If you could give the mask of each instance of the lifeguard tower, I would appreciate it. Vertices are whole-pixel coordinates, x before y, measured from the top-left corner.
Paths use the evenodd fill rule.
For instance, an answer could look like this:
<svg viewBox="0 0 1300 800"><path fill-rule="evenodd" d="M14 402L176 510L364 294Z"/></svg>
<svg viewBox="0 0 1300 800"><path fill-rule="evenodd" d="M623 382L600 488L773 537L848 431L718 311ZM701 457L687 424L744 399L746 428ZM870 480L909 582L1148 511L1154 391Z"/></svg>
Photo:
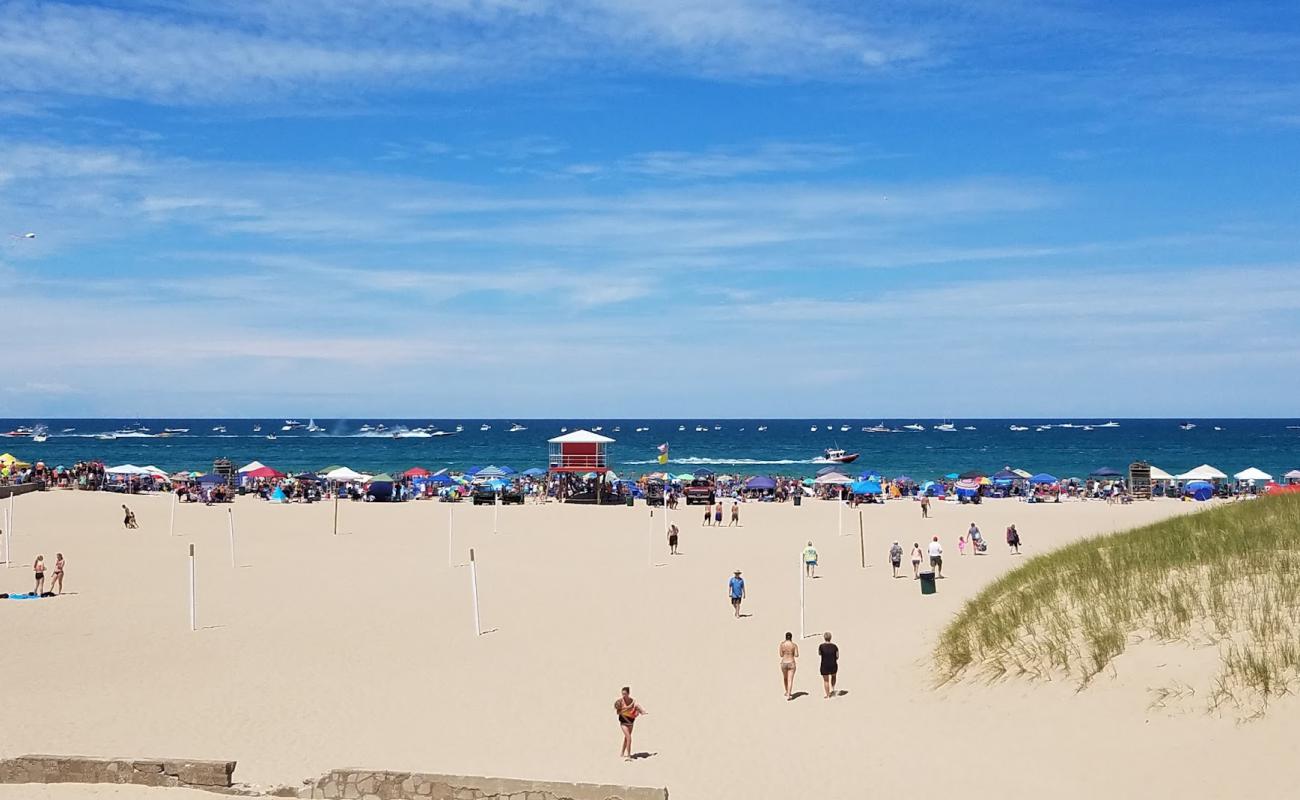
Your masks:
<svg viewBox="0 0 1300 800"><path fill-rule="evenodd" d="M599 504L606 473L610 472L607 462L606 445L614 443L614 439L586 430L575 430L549 440L548 472L553 474L574 473L581 474L596 473L600 484L591 500L574 496L571 500L577 502L594 502Z"/></svg>

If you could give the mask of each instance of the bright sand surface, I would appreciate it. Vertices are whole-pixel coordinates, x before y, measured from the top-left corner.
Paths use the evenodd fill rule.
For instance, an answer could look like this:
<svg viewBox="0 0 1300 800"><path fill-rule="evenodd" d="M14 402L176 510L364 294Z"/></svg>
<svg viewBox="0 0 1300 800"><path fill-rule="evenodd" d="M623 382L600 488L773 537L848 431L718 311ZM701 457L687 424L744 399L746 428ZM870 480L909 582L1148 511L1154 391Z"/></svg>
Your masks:
<svg viewBox="0 0 1300 800"><path fill-rule="evenodd" d="M169 539L167 497L128 497L142 527L123 531L117 494L52 492L17 498L13 569L0 569L0 589L28 592L33 556L67 555L67 597L41 601L0 601L8 657L0 681L6 724L0 727L0 752L236 759L240 782L292 784L336 766L668 786L673 798L905 796L924 790L937 796L991 798L1044 793L1069 798L1287 796L1300 781L1295 704L1278 702L1264 719L1245 724L1204 713L1203 694L1182 707L1149 710L1151 691L1172 681L1207 682L1215 650L1145 644L1118 658L1115 669L1081 694L1071 682L935 685L929 654L942 625L981 587L1025 558L1085 535L1135 526L1193 508L1170 500L1121 506L1097 502L1031 506L1007 500L969 508L938 504L926 521L912 501L862 508L868 568L859 568L858 513L844 510L844 536L837 536L835 504L743 505L741 528L702 528L700 506L671 513L682 529L682 556L668 557L660 511L551 505L501 508L496 535L492 508L434 503L340 504L340 536L331 535L333 504L274 506L248 498L234 504L239 568L231 567L225 506L178 505L175 536ZM783 699L776 648L786 630L799 634L799 552L810 537L821 552L819 578L807 584L807 631L832 630L841 649L840 698L823 700L814 637L803 639L795 702ZM923 598L911 577L893 580L885 556L891 540L924 542L940 534L948 565L937 595ZM612 703L625 683L650 713L637 723L635 748L651 757L624 763ZM484 636L473 635L468 568L448 566L447 517L454 508L457 561L476 547ZM136 797L103 790L8 788L0 797ZM749 593L743 620L732 619L725 583L735 568L743 569ZM189 631L187 545L198 545L198 632ZM956 540L974 520L991 543L988 556L957 556ZM1025 557L1009 556L1002 535L1010 521L1022 531Z"/></svg>

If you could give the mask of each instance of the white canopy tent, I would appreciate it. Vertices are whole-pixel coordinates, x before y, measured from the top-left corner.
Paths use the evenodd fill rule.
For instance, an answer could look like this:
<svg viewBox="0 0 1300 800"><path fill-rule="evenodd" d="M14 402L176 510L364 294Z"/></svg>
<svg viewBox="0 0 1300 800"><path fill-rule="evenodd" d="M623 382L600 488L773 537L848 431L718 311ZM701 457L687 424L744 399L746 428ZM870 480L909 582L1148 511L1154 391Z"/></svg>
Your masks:
<svg viewBox="0 0 1300 800"><path fill-rule="evenodd" d="M1176 477L1180 480L1222 480L1227 478L1227 475L1221 471L1207 464L1203 464Z"/></svg>
<svg viewBox="0 0 1300 800"><path fill-rule="evenodd" d="M266 466L261 462L256 460L248 464L238 470L240 474L263 468Z"/></svg>
<svg viewBox="0 0 1300 800"><path fill-rule="evenodd" d="M150 465L141 468L141 474L149 474L156 477L169 478L168 474L156 466Z"/></svg>
<svg viewBox="0 0 1300 800"><path fill-rule="evenodd" d="M1289 481L1300 481L1300 469L1296 469L1285 473L1284 478Z"/></svg>
<svg viewBox="0 0 1300 800"><path fill-rule="evenodd" d="M118 475L135 475L148 474L140 467L130 464L124 464L105 469L105 474Z"/></svg>
<svg viewBox="0 0 1300 800"><path fill-rule="evenodd" d="M1150 466L1150 476L1152 481L1171 481L1176 480L1174 476L1161 468L1154 466Z"/></svg>
<svg viewBox="0 0 1300 800"><path fill-rule="evenodd" d="M842 485L849 484L854 482L852 478L836 472L831 472L816 478L814 483L820 485L825 485L829 484Z"/></svg>
<svg viewBox="0 0 1300 800"><path fill-rule="evenodd" d="M1261 481L1272 481L1272 476L1255 467L1251 467L1237 473L1232 477L1239 481L1248 481L1252 482Z"/></svg>
<svg viewBox="0 0 1300 800"><path fill-rule="evenodd" d="M343 466L326 473L323 477L330 480L339 481L350 481L365 480L366 476L351 469Z"/></svg>

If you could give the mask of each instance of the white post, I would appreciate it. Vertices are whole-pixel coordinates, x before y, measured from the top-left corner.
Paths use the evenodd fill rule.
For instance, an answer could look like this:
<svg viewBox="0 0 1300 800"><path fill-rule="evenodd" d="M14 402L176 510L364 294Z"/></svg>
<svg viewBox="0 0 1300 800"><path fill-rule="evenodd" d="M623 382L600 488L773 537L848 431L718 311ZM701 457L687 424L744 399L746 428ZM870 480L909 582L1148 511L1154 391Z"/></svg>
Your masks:
<svg viewBox="0 0 1300 800"><path fill-rule="evenodd" d="M475 635L477 636L481 635L481 631L479 611L479 603L476 574L476 566L474 549L470 547L469 556L469 562L471 578L472 599Z"/></svg>
<svg viewBox="0 0 1300 800"><path fill-rule="evenodd" d="M498 511L500 503L500 491L494 493L494 500L493 504L494 508L493 517L493 533L495 534L499 533L498 524Z"/></svg>
<svg viewBox="0 0 1300 800"><path fill-rule="evenodd" d="M839 489L837 489L837 497L836 501L838 510L837 515L837 535L843 535L842 516L844 501Z"/></svg>
<svg viewBox="0 0 1300 800"><path fill-rule="evenodd" d="M653 510L651 507L647 528L647 544L648 562L650 566L654 567L653 550Z"/></svg>
<svg viewBox="0 0 1300 800"><path fill-rule="evenodd" d="M235 530L233 520L233 509L228 507L228 519L229 539L231 563L232 568L237 566L236 558L235 539Z"/></svg>
<svg viewBox="0 0 1300 800"><path fill-rule="evenodd" d="M8 512L7 527L7 535L11 541L14 534L14 525L13 521L15 514L14 515L15 503L15 495L11 493L9 500L10 500Z"/></svg>
<svg viewBox="0 0 1300 800"><path fill-rule="evenodd" d="M7 510L5 514L4 535L4 557L7 569L11 566L10 549L10 542L12 534L9 524L9 516Z"/></svg>
<svg viewBox="0 0 1300 800"><path fill-rule="evenodd" d="M806 625L805 621L806 617L805 611L806 603L805 576L806 570L801 552L799 560L799 566L800 570L799 575L800 615L800 639L806 638Z"/></svg>
<svg viewBox="0 0 1300 800"><path fill-rule="evenodd" d="M174 490L170 492L171 497L169 517L169 536L174 536L174 523L177 500L177 495Z"/></svg>
<svg viewBox="0 0 1300 800"><path fill-rule="evenodd" d="M196 631L196 581L195 558L195 545L191 543L189 546L189 614L191 631Z"/></svg>

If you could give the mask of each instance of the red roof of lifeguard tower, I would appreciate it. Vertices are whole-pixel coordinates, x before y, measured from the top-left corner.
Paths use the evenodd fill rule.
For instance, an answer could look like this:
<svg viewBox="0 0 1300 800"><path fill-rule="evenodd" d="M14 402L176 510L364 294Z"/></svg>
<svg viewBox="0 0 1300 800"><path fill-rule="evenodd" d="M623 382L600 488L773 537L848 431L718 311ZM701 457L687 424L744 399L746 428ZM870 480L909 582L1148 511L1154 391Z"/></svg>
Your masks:
<svg viewBox="0 0 1300 800"><path fill-rule="evenodd" d="M609 470L606 460L605 446L616 440L587 430L575 430L549 440L550 447L549 468L551 472L605 472Z"/></svg>

